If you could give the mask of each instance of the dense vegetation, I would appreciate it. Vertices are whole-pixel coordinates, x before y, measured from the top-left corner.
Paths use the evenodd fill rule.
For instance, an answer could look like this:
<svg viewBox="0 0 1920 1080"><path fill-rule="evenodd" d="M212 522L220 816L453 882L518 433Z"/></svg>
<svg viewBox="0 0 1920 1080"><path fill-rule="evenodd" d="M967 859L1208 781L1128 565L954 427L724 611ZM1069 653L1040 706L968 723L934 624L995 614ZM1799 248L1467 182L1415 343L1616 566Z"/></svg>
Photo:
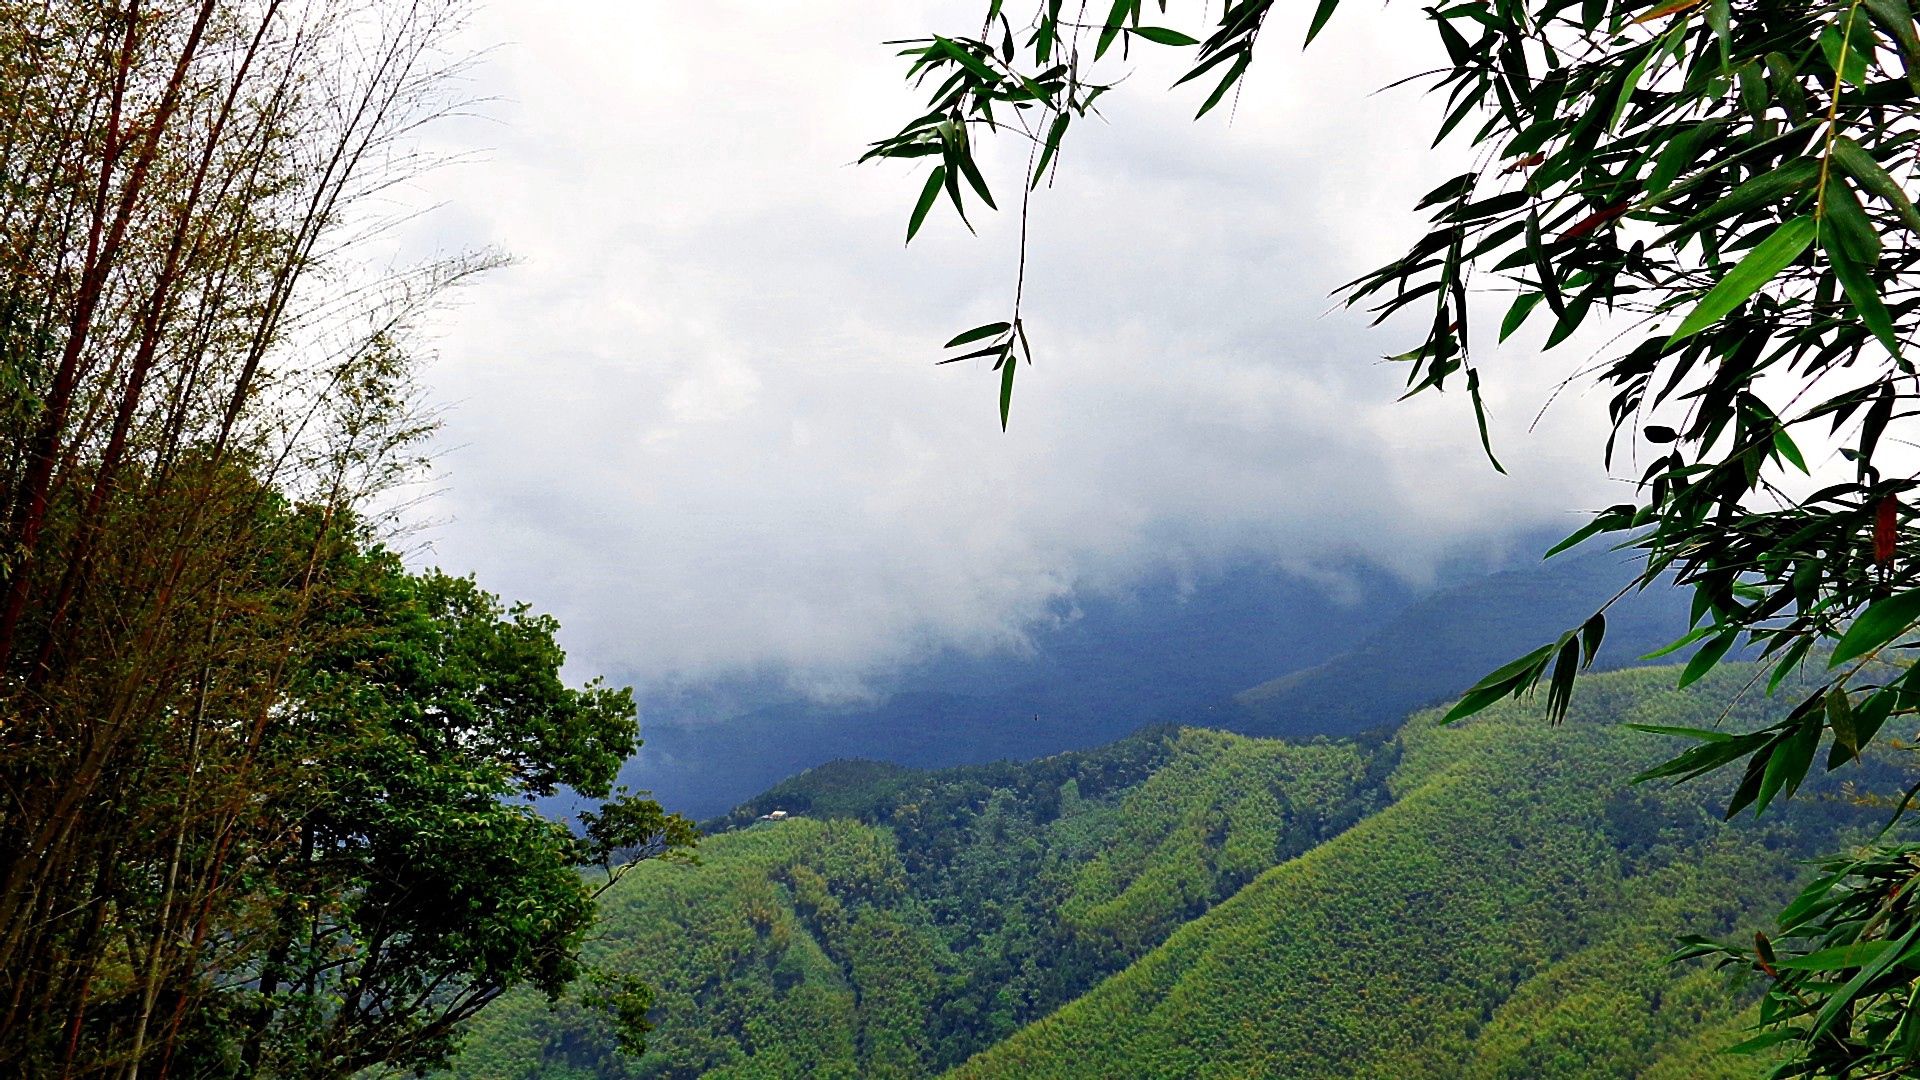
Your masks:
<svg viewBox="0 0 1920 1080"><path fill-rule="evenodd" d="M704 842L701 867L645 869L607 895L595 956L606 968L635 974L657 990L659 1026L640 1061L618 1064L575 1023L528 996L484 1013L460 1068L478 1075L514 1075L541 1063L558 1075L698 1075L736 1067L758 1074L919 1075L957 1062L1063 1003L1280 859L1299 852L1360 816L1378 788L1370 753L1353 744L1288 745L1214 732L1162 728L1088 753L927 773L861 762L838 762L784 784L731 817L734 830ZM834 1057L793 1032L858 1032ZM762 805L808 816L755 824Z"/></svg>
<svg viewBox="0 0 1920 1080"><path fill-rule="evenodd" d="M646 866L606 895L594 956L659 988L655 1030L644 1058L621 1061L591 1023L521 994L482 1013L456 1071L470 1077L922 1076L957 1068L967 1076L1479 1076L1512 1078L1758 1075L1755 1060L1718 1054L1750 1020L1751 997L1703 966L1665 964L1676 932L1749 932L1794 891L1805 858L1851 833L1861 812L1846 801L1810 798L1761 825L1722 825L1707 787L1625 786L1617 777L1659 761L1660 739L1619 725L1700 723L1731 707L1735 721L1763 717L1768 703L1739 695L1746 671L1732 668L1680 694L1668 669L1600 675L1559 730L1514 704L1452 729L1422 713L1389 739L1293 743L1190 728L1151 729L1096 751L930 772L868 762L836 762L788 781L715 823L698 867Z"/></svg>
<svg viewBox="0 0 1920 1080"><path fill-rule="evenodd" d="M462 1021L513 985L556 994L583 974L577 951L594 910L589 864L605 875L688 844L692 828L645 799L613 798L569 828L526 805L564 787L600 801L636 742L636 714L625 689L563 682L553 620L502 602L467 579L407 567L389 542L394 485L413 477L429 422L414 401L411 329L436 296L487 261L464 256L390 272L363 272L362 242L386 212L368 204L424 164L410 134L443 111L456 0L398 5L290 5L271 0L204 0L167 4L0 0L0 792L0 1073L10 1076L344 1076L381 1063L425 1070L445 1060ZM644 988L602 979L580 997L631 1041L644 1021Z"/></svg>

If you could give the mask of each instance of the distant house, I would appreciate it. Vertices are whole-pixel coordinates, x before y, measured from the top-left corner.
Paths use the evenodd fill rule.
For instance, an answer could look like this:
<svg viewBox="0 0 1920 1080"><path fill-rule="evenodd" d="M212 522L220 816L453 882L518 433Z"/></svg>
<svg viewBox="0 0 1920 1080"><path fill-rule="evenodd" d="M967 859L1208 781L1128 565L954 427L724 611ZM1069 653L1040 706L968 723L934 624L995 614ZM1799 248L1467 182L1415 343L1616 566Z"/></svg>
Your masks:
<svg viewBox="0 0 1920 1080"><path fill-rule="evenodd" d="M766 814L762 815L758 820L771 821L776 821L783 820L789 817L788 811L781 809L775 809Z"/></svg>

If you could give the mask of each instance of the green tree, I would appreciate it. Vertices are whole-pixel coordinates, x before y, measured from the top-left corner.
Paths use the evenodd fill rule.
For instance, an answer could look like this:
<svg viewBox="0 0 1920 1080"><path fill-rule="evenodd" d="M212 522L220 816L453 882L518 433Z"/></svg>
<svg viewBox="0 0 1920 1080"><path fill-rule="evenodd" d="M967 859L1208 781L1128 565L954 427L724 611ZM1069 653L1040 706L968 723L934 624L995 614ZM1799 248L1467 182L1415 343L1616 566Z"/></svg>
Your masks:
<svg viewBox="0 0 1920 1080"><path fill-rule="evenodd" d="M451 39L467 0L305 5L271 0L0 0L0 860L0 1072L10 1076L337 1075L383 1061L423 1069L442 1059L458 1020L511 984L555 992L575 974L594 881L689 842L692 829L647 800L616 798L582 818L579 837L516 800L566 787L598 800L638 730L625 692L563 685L552 621L501 604L466 580L409 572L386 550L374 497L413 474L430 425L411 386L410 331L445 291L492 262L469 254L370 276L362 242L394 208L366 204L431 162L413 133L450 109ZM645 1020L644 993L602 978L585 995L631 1041Z"/></svg>
<svg viewBox="0 0 1920 1080"><path fill-rule="evenodd" d="M1632 501L1604 509L1556 550L1603 536L1644 556L1633 589L1678 585L1694 594L1694 629L1675 647L1696 646L1679 680L1690 685L1739 646L1761 656L1768 693L1811 658L1824 675L1792 687L1798 703L1785 718L1753 729L1667 731L1697 744L1645 778L1740 770L1728 814L1793 795L1825 746L1829 769L1858 758L1891 718L1920 711L1920 673L1901 646L1920 614L1912 492L1918 482L1893 451L1920 388L1910 351L1920 319L1914 280L1920 213L1899 178L1914 165L1920 41L1908 0L1471 0L1424 9L1450 60L1431 80L1447 104L1437 136L1465 138L1481 162L1423 198L1432 226L1403 256L1343 287L1346 303L1418 326L1412 347L1399 355L1411 394L1463 385L1494 468L1473 347L1542 321L1551 352L1590 322L1613 332L1613 345L1568 367L1612 394L1605 460L1648 460ZM975 139L1011 133L1033 147L1026 192L1051 176L1064 137L1116 84L1134 48L1191 49L1201 116L1216 108L1248 74L1270 31L1311 42L1339 7L1322 0L1294 26L1275 0L1231 0L1220 8L1120 0L1086 12L1049 0L1018 6L990 0L979 32L906 42L910 81L932 91L921 114L866 155L932 161L908 221L909 241L937 203L995 202L972 152ZM1764 1017L1800 1050L1785 1070L1885 1073L1920 1061L1920 1005L1909 983L1920 967L1920 943L1893 913L1915 869L1900 859L1841 863L1782 919L1787 940L1737 955L1771 984ZM1450 720L1544 685L1549 714L1558 719L1605 636L1605 610L1471 687ZM1031 358L1018 281L1008 318L956 335L953 358L992 357L1006 424L1016 370ZM1813 473L1800 446L1829 440L1847 467ZM1779 976L1797 963L1821 974L1799 982ZM1864 905L1886 917L1844 920Z"/></svg>
<svg viewBox="0 0 1920 1080"><path fill-rule="evenodd" d="M594 898L640 860L681 851L695 841L691 823L624 792L583 818L580 836L525 804L562 787L601 800L638 740L631 692L594 682L575 690L561 682L555 620L518 605L509 609L468 579L407 571L391 552L376 549L342 551L337 590L326 600L327 620L348 623L313 635L314 655L294 679L292 699L271 740L272 810L287 839L268 863L272 883L251 915L271 922L254 987L220 1009L253 1016L240 1056L246 1074L347 1075L369 1066L428 1068L446 1061L461 1023L506 990L523 983L556 999L584 974L578 953L595 916ZM638 1050L645 1027L645 989L597 975L582 986L582 1002L610 1014L621 1043Z"/></svg>

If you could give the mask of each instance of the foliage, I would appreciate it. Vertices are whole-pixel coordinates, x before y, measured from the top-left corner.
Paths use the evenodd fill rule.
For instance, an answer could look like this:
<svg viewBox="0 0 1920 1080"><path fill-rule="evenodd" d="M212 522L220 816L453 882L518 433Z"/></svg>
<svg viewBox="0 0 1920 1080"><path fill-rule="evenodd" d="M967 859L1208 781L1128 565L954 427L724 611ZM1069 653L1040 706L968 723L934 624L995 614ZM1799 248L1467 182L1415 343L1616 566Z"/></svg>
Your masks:
<svg viewBox="0 0 1920 1080"><path fill-rule="evenodd" d="M1681 955L1720 958L1720 965L1752 973L1766 984L1760 1017L1772 1030L1743 1044L1756 1050L1792 1040L1804 1046L1793 1066L1804 1071L1881 1076L1907 1075L1920 1043L1920 1003L1915 1003L1915 970L1920 967L1920 928L1909 892L1920 871L1920 845L1901 844L1868 849L1861 856L1827 860L1820 875L1781 913L1778 940L1756 932L1751 948L1730 948L1705 938L1694 939Z"/></svg>
<svg viewBox="0 0 1920 1080"><path fill-rule="evenodd" d="M659 1025L647 1056L616 1076L886 1074L923 1075L957 1063L1091 987L1261 871L1358 818L1380 793L1372 749L1349 743L1284 744L1197 730L1158 729L1091 752L922 773L850 762L832 764L787 782L729 818L735 827L705 842L698 871L648 870L607 894L600 935L606 963L636 973L657 990ZM577 1062L604 1055L563 1048L605 1044L579 1023L563 1038L530 1039L528 1031L547 1023L511 1000L485 1014L458 1071L473 1076L562 1075ZM839 1049L822 1048L816 1032L837 1026L856 1035ZM754 815L776 808L807 816L757 823Z"/></svg>
<svg viewBox="0 0 1920 1080"><path fill-rule="evenodd" d="M564 685L553 620L501 603L468 580L408 569L388 545L395 486L415 476L431 425L413 390L412 330L437 297L493 260L470 254L397 270L370 271L363 242L393 209L368 202L432 162L411 134L451 107L447 45L463 0L351 5L209 0L163 4L0 0L0 789L0 1074L31 1076L341 1076L375 1064L422 1070L445 1060L462 1019L513 984L557 992L580 971L577 952L594 907L587 862L610 868L686 846L692 828L649 802L622 796L596 812L583 838L526 804L565 785L598 801L637 738L626 691ZM594 999L631 1033L640 1001L625 987Z"/></svg>
<svg viewBox="0 0 1920 1080"><path fill-rule="evenodd" d="M1907 0L1680 0L1498 0L1425 9L1449 60L1430 80L1446 105L1434 142L1459 134L1479 152L1475 165L1420 200L1432 226L1403 256L1343 287L1345 301L1386 319L1405 312L1421 329L1402 362L1411 394L1463 383L1494 468L1475 349L1545 317L1545 350L1567 346L1583 327L1611 335L1596 361L1568 366L1568 381L1591 380L1611 393L1606 462L1645 460L1633 499L1600 512L1561 547L1604 535L1644 556L1635 586L1659 587L1669 576L1693 594L1693 652L1679 681L1693 683L1738 646L1755 650L1780 678L1831 644L1827 675L1802 689L1795 710L1754 731L1699 733L1699 745L1653 775L1699 776L1731 765L1745 769L1727 808L1763 810L1804 783L1824 743L1828 768L1859 758L1891 716L1920 712L1920 666L1869 662L1903 653L1920 612L1912 504L1916 479L1897 450L1918 379L1910 354L1920 312L1912 284L1920 216L1900 177L1914 165L1915 100L1920 100L1920 33ZM942 195L964 217L968 192L991 208L991 189L974 159L975 138L1004 133L1027 139L1035 158L1024 191L1045 183L1069 129L1093 115L1130 48L1191 48L1205 116L1242 82L1282 10L1271 0L1159 7L1153 25L1141 0L1118 0L1090 21L1049 0L1019 7L991 0L978 36L935 36L904 43L909 81L931 90L923 113L869 149L868 158L937 159L910 216L909 240ZM1607 631L1605 609L1469 688L1450 720L1544 686L1550 718L1565 715L1578 673L1593 663ZM1004 426L1016 367L1031 360L1018 280L1009 318L959 334L948 346L996 359ZM1912 1068L1920 1042L1835 1056L1805 1031L1800 1063L1836 1076L1893 1057ZM1340 6L1321 0L1304 31L1310 43ZM1845 467L1827 469L1803 446L1836 451ZM1869 965L1839 968L1847 980L1880 977Z"/></svg>
<svg viewBox="0 0 1920 1080"><path fill-rule="evenodd" d="M595 960L656 987L655 1030L640 1062L618 1063L606 1030L576 1012L548 1013L531 994L510 995L481 1014L455 1073L469 1077L927 1075L958 1066L962 1075L1055 1076L1326 1075L1518 1077L1754 1076L1752 1059L1714 1059L1709 1040L1738 1041L1751 1003L1708 969L1663 964L1675 927L1723 934L1792 895L1799 860L1857 829L1858 811L1842 801L1804 799L1763 823L1728 829L1715 823L1708 788L1628 787L1617 777L1656 759L1647 739L1614 723L1690 725L1731 706L1739 723L1764 723L1772 704L1738 695L1746 669L1734 669L1676 693L1668 671L1613 672L1594 679L1559 732L1516 705L1449 729L1423 713L1388 740L1293 743L1194 729L1157 729L1102 749L1027 762L921 772L843 761L792 779L727 819L731 826L704 842L700 867L645 866L605 896ZM775 807L800 816L757 821Z"/></svg>
<svg viewBox="0 0 1920 1080"><path fill-rule="evenodd" d="M1646 740L1607 721L1678 719L1720 707L1738 694L1741 672L1735 670L1684 696L1660 693L1665 672L1629 672L1600 676L1563 729L1549 731L1532 712L1507 705L1470 724L1436 730L1429 712L1401 730L1403 757L1387 781L1396 801L1301 857L1277 866L1075 1002L967 1063L956 1076L1076 1077L1142 1075L1633 1077L1704 1027L1733 1024L1743 1002L1704 971L1663 965L1670 917L1703 932L1726 932L1789 895L1795 858L1826 844L1852 817L1843 805L1804 803L1784 818L1730 831L1714 826L1706 789L1660 788L1627 793L1614 777L1654 758ZM1644 803L1632 814L1608 809L1623 797Z"/></svg>
<svg viewBox="0 0 1920 1080"><path fill-rule="evenodd" d="M271 855L269 884L248 915L270 921L250 1007L255 1017L244 1056L248 1068L284 1075L353 1071L375 1064L416 1067L443 1061L461 1022L505 989L522 982L555 997L580 974L577 950L593 916L593 889L577 868L593 863L623 874L630 861L690 847L693 828L649 801L618 797L590 816L581 836L537 813L523 801L566 786L591 797L605 797L616 769L637 743L631 695L595 682L575 691L560 680L554 621L518 605L510 609L463 577L408 573L390 552L348 553L325 611L355 624L314 639L313 655L295 678L287 715L263 741L263 766L286 787L271 792L266 806L298 846ZM637 987L590 984L588 999L625 1020L623 1039L638 1044Z"/></svg>

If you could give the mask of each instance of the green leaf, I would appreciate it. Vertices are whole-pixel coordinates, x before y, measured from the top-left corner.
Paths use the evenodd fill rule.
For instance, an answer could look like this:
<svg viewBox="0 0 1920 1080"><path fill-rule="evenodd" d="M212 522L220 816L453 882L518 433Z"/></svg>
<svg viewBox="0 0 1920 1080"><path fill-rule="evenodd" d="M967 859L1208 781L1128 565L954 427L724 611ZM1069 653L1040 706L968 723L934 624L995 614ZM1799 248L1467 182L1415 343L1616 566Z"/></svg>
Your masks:
<svg viewBox="0 0 1920 1080"><path fill-rule="evenodd" d="M1768 680L1767 693L1770 697L1785 679L1792 675L1813 644L1813 638L1802 638L1789 647L1786 653L1774 662L1774 668Z"/></svg>
<svg viewBox="0 0 1920 1080"><path fill-rule="evenodd" d="M1595 515L1593 519L1554 545L1544 554L1543 559L1548 559L1574 547L1602 531L1616 530L1630 522L1632 508L1628 506L1616 506Z"/></svg>
<svg viewBox="0 0 1920 1080"><path fill-rule="evenodd" d="M1845 178L1835 175L1826 186L1818 212L1822 224L1821 235L1823 246L1831 247L1837 243L1851 257L1869 267L1876 263L1882 250L1881 239Z"/></svg>
<svg viewBox="0 0 1920 1080"><path fill-rule="evenodd" d="M1730 0L1709 0L1706 20L1716 39L1723 71L1730 62L1731 32L1730 28L1731 8Z"/></svg>
<svg viewBox="0 0 1920 1080"><path fill-rule="evenodd" d="M1816 235L1817 223L1812 216L1802 216L1783 224L1757 245L1717 284L1702 298L1669 339L1670 343L1686 338L1716 323L1748 299L1806 251Z"/></svg>
<svg viewBox="0 0 1920 1080"><path fill-rule="evenodd" d="M1909 83L1920 91L1920 33L1916 32L1912 11L1907 0L1862 0L1862 4L1895 38L1907 70Z"/></svg>
<svg viewBox="0 0 1920 1080"><path fill-rule="evenodd" d="M1901 355L1900 343L1892 317L1879 293L1869 269L1856 258L1852 242L1822 243L1836 278L1861 321L1887 351L1895 356Z"/></svg>
<svg viewBox="0 0 1920 1080"><path fill-rule="evenodd" d="M1781 456L1804 474L1811 473L1801 452L1784 427L1775 430L1773 442L1775 447Z"/></svg>
<svg viewBox="0 0 1920 1080"><path fill-rule="evenodd" d="M1763 732L1703 741L1701 745L1692 747L1674 758L1646 770L1632 778L1633 784L1659 778L1678 777L1681 782L1699 776L1754 753L1770 740L1771 736ZM1757 772L1753 778L1756 786L1759 778Z"/></svg>
<svg viewBox="0 0 1920 1080"><path fill-rule="evenodd" d="M1550 722L1557 723L1564 719L1568 710L1580 659L1580 644L1570 632L1560 646L1553 667L1548 689L1547 702L1547 714Z"/></svg>
<svg viewBox="0 0 1920 1080"><path fill-rule="evenodd" d="M1320 0L1312 17L1303 47L1310 44L1326 25L1337 8L1339 0Z"/></svg>
<svg viewBox="0 0 1920 1080"><path fill-rule="evenodd" d="M1863 0L1863 6L1884 24L1899 42L1902 48L1920 55L1920 32L1916 32L1913 16L1907 0Z"/></svg>
<svg viewBox="0 0 1920 1080"><path fill-rule="evenodd" d="M1614 105L1608 125L1609 132L1616 129L1650 63L1659 52L1650 42L1639 62L1627 74L1621 86Z"/></svg>
<svg viewBox="0 0 1920 1080"><path fill-rule="evenodd" d="M1127 16L1132 7L1132 0L1115 0L1097 40L1094 59L1099 60L1124 29Z"/></svg>
<svg viewBox="0 0 1920 1080"><path fill-rule="evenodd" d="M1834 738L1828 766L1830 770L1847 760L1858 756L1859 738L1854 722L1850 700L1844 689L1836 687L1825 694L1827 726L1832 730Z"/></svg>
<svg viewBox="0 0 1920 1080"><path fill-rule="evenodd" d="M1761 175L1740 183L1728 193L1688 220L1682 231L1692 231L1716 221L1762 207L1784 203L1788 198L1813 186L1818 179L1820 168L1818 161L1805 158L1794 158ZM1645 201L1651 206L1662 202L1681 187L1697 182L1702 174Z"/></svg>
<svg viewBox="0 0 1920 1080"><path fill-rule="evenodd" d="M1006 322L994 322L974 328L963 333L946 342L944 348L952 348L999 335L1010 329L1010 324Z"/></svg>
<svg viewBox="0 0 1920 1080"><path fill-rule="evenodd" d="M998 85L1001 77L976 56L956 42L943 37L936 37L935 40L945 53L966 69L988 85Z"/></svg>
<svg viewBox="0 0 1920 1080"><path fill-rule="evenodd" d="M1198 39L1169 28L1154 26L1129 27L1128 32L1154 43L1169 46L1185 46L1198 44Z"/></svg>
<svg viewBox="0 0 1920 1080"><path fill-rule="evenodd" d="M1003 432L1007 430L1015 369L1018 363L1017 356L1009 354L1005 359L1001 369L1002 374L1000 394L1000 417L1002 422Z"/></svg>
<svg viewBox="0 0 1920 1080"><path fill-rule="evenodd" d="M1834 971L1844 970L1871 964L1887 950L1895 947L1895 942L1883 939L1860 942L1820 950L1800 956L1775 961L1775 967L1789 970Z"/></svg>
<svg viewBox="0 0 1920 1080"><path fill-rule="evenodd" d="M1580 635L1583 654L1583 668L1590 667L1594 663L1606 634L1607 622L1604 610L1593 614L1581 628Z"/></svg>
<svg viewBox="0 0 1920 1080"><path fill-rule="evenodd" d="M922 192L910 218L906 239L909 244L920 228L938 197L946 180L946 171L944 166L936 166L929 175Z"/></svg>
<svg viewBox="0 0 1920 1080"><path fill-rule="evenodd" d="M1737 635L1731 630L1714 637L1695 652L1685 667L1677 684L1679 688L1684 688L1701 678L1716 666L1735 642Z"/></svg>
<svg viewBox="0 0 1920 1080"><path fill-rule="evenodd" d="M1851 710L1851 722L1856 746L1863 748L1869 745L1890 716L1900 694L1894 689L1883 689L1870 695L1858 707Z"/></svg>
<svg viewBox="0 0 1920 1080"><path fill-rule="evenodd" d="M1741 1055L1752 1054L1784 1042L1796 1040L1803 1038L1803 1032L1793 1028L1780 1028L1746 1040L1728 1047L1722 1052L1731 1055Z"/></svg>
<svg viewBox="0 0 1920 1080"><path fill-rule="evenodd" d="M1703 742L1729 742L1733 737L1725 732L1683 726L1646 724L1629 722L1620 725L1628 729L1647 733L1691 738Z"/></svg>
<svg viewBox="0 0 1920 1080"><path fill-rule="evenodd" d="M1920 620L1920 590L1911 590L1878 601L1869 606L1849 627L1837 643L1829 661L1829 669L1836 667L1885 645Z"/></svg>
<svg viewBox="0 0 1920 1080"><path fill-rule="evenodd" d="M1803 721L1791 734L1778 742L1768 758L1755 806L1755 815L1763 813L1776 795L1782 792L1790 799L1806 775L1819 744L1823 727L1817 716Z"/></svg>
<svg viewBox="0 0 1920 1080"><path fill-rule="evenodd" d="M937 363L942 365L972 359L990 356L1000 357L1005 355L1011 348L1011 342L995 342L986 347L962 354L942 359ZM999 366L996 361L996 371Z"/></svg>
<svg viewBox="0 0 1920 1080"><path fill-rule="evenodd" d="M1809 1038L1816 1038L1827 1031L1868 984L1892 965L1920 931L1920 925L1916 925L1889 947L1879 952L1877 958L1862 968L1860 972L1842 988L1832 994L1816 1018Z"/></svg>
<svg viewBox="0 0 1920 1080"><path fill-rule="evenodd" d="M987 180L979 174L979 165L973 161L973 149L963 145L953 156L960 166L960 174L973 189L973 193L991 209L999 209L993 201L993 192L987 188Z"/></svg>
<svg viewBox="0 0 1920 1080"><path fill-rule="evenodd" d="M1469 396L1474 412L1479 435L1485 456L1495 471L1504 475L1506 471L1492 451L1486 411L1481 393L1477 368L1469 368L1467 374L1467 385Z"/></svg>
<svg viewBox="0 0 1920 1080"><path fill-rule="evenodd" d="M1503 342L1521 327L1534 308L1545 298L1543 293L1527 292L1517 296L1502 322L1499 335L1499 341Z"/></svg>
<svg viewBox="0 0 1920 1080"><path fill-rule="evenodd" d="M1871 154L1853 140L1843 135L1834 137L1832 156L1834 163L1851 176L1869 193L1884 200L1893 206L1910 231L1920 232L1920 212L1901 186L1879 163Z"/></svg>
<svg viewBox="0 0 1920 1080"><path fill-rule="evenodd" d="M1710 625L1697 628L1665 646L1642 656L1640 660L1653 660L1676 652L1716 632L1718 627Z"/></svg>
<svg viewBox="0 0 1920 1080"><path fill-rule="evenodd" d="M1030 188L1037 188L1044 177L1048 166L1057 151L1071 118L1069 113L1063 111L1057 114L1051 125L1037 165L1030 181Z"/></svg>
<svg viewBox="0 0 1920 1080"><path fill-rule="evenodd" d="M1444 725L1475 714L1501 698L1531 683L1560 643L1557 641L1543 646L1505 665L1483 678L1466 692L1462 699L1441 719Z"/></svg>
<svg viewBox="0 0 1920 1080"><path fill-rule="evenodd" d="M1243 75L1249 64L1249 55L1243 52L1237 58L1211 94L1196 114L1196 119L1210 111L1222 100L1227 92Z"/></svg>
<svg viewBox="0 0 1920 1080"><path fill-rule="evenodd" d="M1842 33L1840 20L1828 26L1820 35L1819 45L1830 66L1847 82L1857 86L1865 86L1869 56L1864 53L1860 39L1864 20L1856 26L1850 42ZM1843 14L1841 20L1849 17Z"/></svg>

